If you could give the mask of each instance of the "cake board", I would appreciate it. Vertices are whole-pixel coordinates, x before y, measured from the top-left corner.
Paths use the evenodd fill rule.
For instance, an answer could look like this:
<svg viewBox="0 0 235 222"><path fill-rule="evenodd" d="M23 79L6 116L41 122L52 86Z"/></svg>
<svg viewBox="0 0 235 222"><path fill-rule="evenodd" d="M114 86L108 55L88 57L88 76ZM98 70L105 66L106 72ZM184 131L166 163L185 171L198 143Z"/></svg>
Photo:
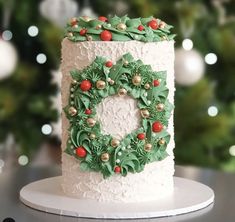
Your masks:
<svg viewBox="0 0 235 222"><path fill-rule="evenodd" d="M69 197L64 194L60 185L62 177L58 176L37 181L29 184L22 188L20 192L20 200L26 205L32 208L50 213L68 216L88 218L124 219L145 218L149 218L170 216L188 213L199 210L208 206L214 201L214 193L212 189L201 183L191 180L178 177L174 177L174 190L173 194L157 201L138 203L105 203L92 200L80 199Z"/></svg>

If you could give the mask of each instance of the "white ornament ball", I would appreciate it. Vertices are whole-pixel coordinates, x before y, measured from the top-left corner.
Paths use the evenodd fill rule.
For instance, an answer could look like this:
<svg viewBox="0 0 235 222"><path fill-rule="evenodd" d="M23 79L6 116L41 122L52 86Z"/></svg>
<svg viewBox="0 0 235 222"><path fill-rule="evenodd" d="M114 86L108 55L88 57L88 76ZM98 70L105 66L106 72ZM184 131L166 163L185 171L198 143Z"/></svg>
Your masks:
<svg viewBox="0 0 235 222"><path fill-rule="evenodd" d="M5 41L0 39L0 80L5 78L11 75L12 73L15 69L17 62L17 53L15 48L9 41Z"/></svg>
<svg viewBox="0 0 235 222"><path fill-rule="evenodd" d="M180 85L184 86L188 86L192 85L196 83L203 77L205 69L205 64L203 59L200 53L197 51L193 49L188 51L183 49L176 49L175 54L175 76L176 82Z"/></svg>
<svg viewBox="0 0 235 222"><path fill-rule="evenodd" d="M69 18L76 16L76 15L78 11L78 5L76 1L72 0L45 0L41 2L39 8L41 15L50 21L54 23L60 27L64 27Z"/></svg>

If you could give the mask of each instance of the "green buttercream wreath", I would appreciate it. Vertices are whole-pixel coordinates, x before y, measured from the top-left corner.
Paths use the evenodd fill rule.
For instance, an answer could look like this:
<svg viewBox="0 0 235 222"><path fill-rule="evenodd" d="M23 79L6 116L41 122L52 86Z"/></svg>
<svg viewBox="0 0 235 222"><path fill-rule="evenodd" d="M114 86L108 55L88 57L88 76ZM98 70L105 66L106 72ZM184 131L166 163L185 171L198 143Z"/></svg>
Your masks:
<svg viewBox="0 0 235 222"><path fill-rule="evenodd" d="M166 149L170 139L170 135L166 130L173 106L167 99L169 90L166 86L166 71L157 72L152 70L150 65L144 65L141 60L134 60L130 54L126 54L114 64L103 57L97 57L91 65L80 71L76 70L71 71L72 81L70 89L70 94L69 103L64 109L67 117L70 123L69 136L65 152L77 158L80 162L80 168L85 171L89 171L102 172L104 179L115 174L120 174L125 177L128 172L136 173L141 172L146 164L156 161L162 160L168 156ZM105 98L113 95L117 95L121 96L128 95L137 100L137 105L142 116L140 128L126 135L122 140L118 140L110 135L103 135L101 129L101 125L96 119L96 107Z"/></svg>
<svg viewBox="0 0 235 222"><path fill-rule="evenodd" d="M159 19L153 17L141 18L134 18L132 19L127 16L117 17L119 16L107 17L101 16L97 19L92 19L86 16L77 18L73 18L67 23L66 30L66 35L68 39L74 42L85 41L126 41L135 40L145 42L157 42L167 40L173 40L176 35L171 33L171 29L173 26L167 24L163 21Z"/></svg>

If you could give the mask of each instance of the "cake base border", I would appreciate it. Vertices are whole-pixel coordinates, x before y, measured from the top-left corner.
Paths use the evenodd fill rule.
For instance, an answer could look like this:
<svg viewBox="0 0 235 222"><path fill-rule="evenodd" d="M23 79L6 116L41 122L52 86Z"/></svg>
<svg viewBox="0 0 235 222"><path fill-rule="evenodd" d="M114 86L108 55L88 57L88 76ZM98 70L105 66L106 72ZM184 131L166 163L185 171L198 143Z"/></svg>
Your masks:
<svg viewBox="0 0 235 222"><path fill-rule="evenodd" d="M64 194L60 185L62 176L58 176L37 181L29 184L23 187L20 192L20 200L26 205L32 208L49 213L57 214L67 216L87 218L125 219L144 218L164 217L188 213L202 209L210 205L214 200L214 193L212 189L201 183L187 179L178 177L174 177L174 192L170 195L156 201L137 203L107 203L84 199L78 199L67 196Z"/></svg>

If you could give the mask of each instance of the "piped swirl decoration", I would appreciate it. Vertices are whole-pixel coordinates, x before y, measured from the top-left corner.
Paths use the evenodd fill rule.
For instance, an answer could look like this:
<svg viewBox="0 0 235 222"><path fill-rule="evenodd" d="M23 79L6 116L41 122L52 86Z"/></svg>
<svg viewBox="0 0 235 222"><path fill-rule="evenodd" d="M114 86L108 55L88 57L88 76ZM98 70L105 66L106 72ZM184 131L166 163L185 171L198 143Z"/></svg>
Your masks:
<svg viewBox="0 0 235 222"><path fill-rule="evenodd" d="M146 42L155 42L167 40L173 40L176 34L172 34L170 30L173 26L167 24L159 19L153 17L143 18L137 18L131 19L127 16L120 17L116 16L107 18L101 15L98 19L92 19L86 16L76 18L72 18L68 23L66 29L66 35L68 39L75 42L82 41L127 41L134 40Z"/></svg>
<svg viewBox="0 0 235 222"><path fill-rule="evenodd" d="M97 57L92 64L80 71L76 70L71 71L72 80L70 90L69 104L64 109L67 117L70 123L69 136L65 152L77 158L80 163L80 168L85 171L89 171L102 172L104 179L115 174L126 176L129 172L134 173L142 171L145 165L151 162L160 161L167 157L166 147L170 139L170 134L166 131L173 106L167 99L169 89L166 86L166 71L157 72L152 70L151 65L144 65L141 60L134 60L130 53L123 55L114 65L113 62L101 57ZM119 140L109 135L102 134L101 125L97 119L96 112L96 107L105 98L114 95L122 96L128 95L137 100L137 104L141 117L141 126L136 130L126 135L123 139Z"/></svg>

